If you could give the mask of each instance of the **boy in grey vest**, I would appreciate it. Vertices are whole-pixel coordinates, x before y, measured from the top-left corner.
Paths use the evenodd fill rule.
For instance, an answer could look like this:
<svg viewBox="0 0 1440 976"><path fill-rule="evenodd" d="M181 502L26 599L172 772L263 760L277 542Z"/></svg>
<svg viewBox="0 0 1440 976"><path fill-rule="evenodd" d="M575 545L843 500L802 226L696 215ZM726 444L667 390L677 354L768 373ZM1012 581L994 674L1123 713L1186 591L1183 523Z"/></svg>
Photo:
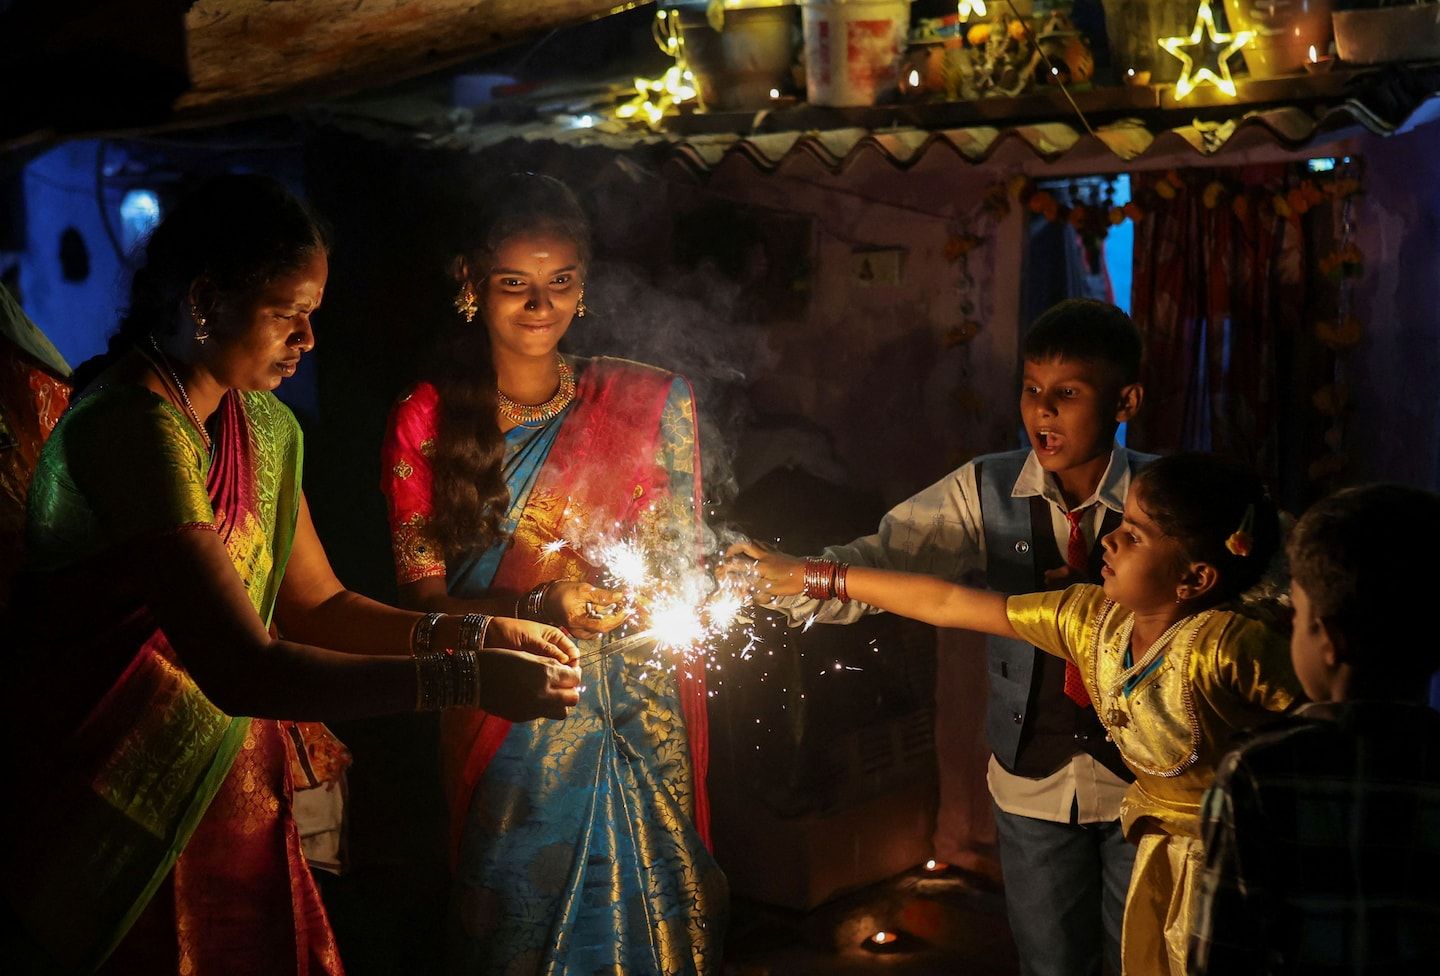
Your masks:
<svg viewBox="0 0 1440 976"><path fill-rule="evenodd" d="M1039 317L1025 337L1020 411L1031 448L977 458L887 513L876 534L825 550L823 557L859 565L936 574L956 581L980 572L993 590L1015 594L1099 581L1100 539L1118 525L1131 478L1149 458L1115 444L1116 428L1136 414L1144 395L1139 379L1141 338L1127 315L1111 304L1074 298L1053 306ZM1008 914L1024 976L1087 976L1100 971L1102 957L1119 974L1119 929L1135 851L1120 834L1120 799L1131 777L1101 728L1073 666L1020 642L989 638L987 736L992 753L987 778L994 803ZM775 601L793 622L851 623L876 610L865 605L791 597Z"/></svg>

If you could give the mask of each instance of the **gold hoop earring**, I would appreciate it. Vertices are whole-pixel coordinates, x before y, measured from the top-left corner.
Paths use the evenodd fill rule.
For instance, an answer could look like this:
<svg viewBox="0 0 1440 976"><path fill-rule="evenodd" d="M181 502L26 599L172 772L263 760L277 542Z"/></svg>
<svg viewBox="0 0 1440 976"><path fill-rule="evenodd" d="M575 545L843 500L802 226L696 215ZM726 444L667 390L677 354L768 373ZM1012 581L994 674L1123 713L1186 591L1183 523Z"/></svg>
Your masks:
<svg viewBox="0 0 1440 976"><path fill-rule="evenodd" d="M586 316L588 310L584 301L584 293L582 288L577 304L575 314L576 318L582 318Z"/></svg>
<svg viewBox="0 0 1440 976"><path fill-rule="evenodd" d="M196 342L203 345L208 339L211 334L207 326L207 320L205 316L200 313L196 305L192 304L190 310L194 327L194 337Z"/></svg>
<svg viewBox="0 0 1440 976"><path fill-rule="evenodd" d="M478 310L478 301L472 284L467 280L462 286L454 301L454 306L457 312L468 322L473 322Z"/></svg>

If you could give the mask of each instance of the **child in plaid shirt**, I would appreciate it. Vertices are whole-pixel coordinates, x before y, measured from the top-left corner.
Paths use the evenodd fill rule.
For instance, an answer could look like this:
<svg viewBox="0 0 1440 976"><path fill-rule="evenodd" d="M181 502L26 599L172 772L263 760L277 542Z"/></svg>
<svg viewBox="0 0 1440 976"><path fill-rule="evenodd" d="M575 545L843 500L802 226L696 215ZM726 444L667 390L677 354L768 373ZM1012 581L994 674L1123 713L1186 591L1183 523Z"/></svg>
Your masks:
<svg viewBox="0 0 1440 976"><path fill-rule="evenodd" d="M1440 665L1440 643L1419 626L1433 590L1431 576L1396 554L1400 544L1418 559L1440 547L1440 495L1398 486L1376 485L1344 491L1316 505L1301 519L1289 543L1295 616L1291 652L1296 672L1313 702L1228 754L1202 807L1206 866L1190 953L1190 970L1200 974L1440 973L1440 715L1426 704L1430 676Z"/></svg>

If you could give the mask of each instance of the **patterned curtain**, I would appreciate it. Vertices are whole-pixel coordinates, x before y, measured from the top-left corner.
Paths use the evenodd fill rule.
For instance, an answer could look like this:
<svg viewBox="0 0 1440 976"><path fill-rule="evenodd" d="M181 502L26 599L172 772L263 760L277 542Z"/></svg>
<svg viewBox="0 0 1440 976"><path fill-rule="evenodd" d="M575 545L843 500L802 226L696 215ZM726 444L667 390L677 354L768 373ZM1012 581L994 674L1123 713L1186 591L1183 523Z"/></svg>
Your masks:
<svg viewBox="0 0 1440 976"><path fill-rule="evenodd" d="M1336 224L1336 180L1320 182L1296 164L1277 164L1237 169L1195 169L1135 175L1132 215L1136 220L1132 314L1145 339L1145 405L1130 429L1130 444L1150 451L1211 450L1230 454L1259 468L1282 505L1296 511L1320 492L1323 473L1314 469L1314 459L1323 453L1327 424L1316 400L1334 379L1334 347L1322 339L1322 321L1336 318L1336 288L1321 275L1315 255L1330 248Z"/></svg>

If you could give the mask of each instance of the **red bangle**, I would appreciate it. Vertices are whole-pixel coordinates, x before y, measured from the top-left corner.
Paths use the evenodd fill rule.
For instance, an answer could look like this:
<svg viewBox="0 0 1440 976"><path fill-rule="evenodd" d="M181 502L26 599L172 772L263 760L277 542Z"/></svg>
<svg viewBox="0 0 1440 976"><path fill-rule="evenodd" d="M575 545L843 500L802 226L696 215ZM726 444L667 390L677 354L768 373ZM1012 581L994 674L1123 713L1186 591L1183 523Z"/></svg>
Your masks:
<svg viewBox="0 0 1440 976"><path fill-rule="evenodd" d="M836 564L834 561L811 557L804 559L804 585L803 594L809 598L823 601L833 598L834 592Z"/></svg>
<svg viewBox="0 0 1440 976"><path fill-rule="evenodd" d="M833 591L836 598L843 602L849 602L847 582L847 574L851 564L839 562L834 575Z"/></svg>

